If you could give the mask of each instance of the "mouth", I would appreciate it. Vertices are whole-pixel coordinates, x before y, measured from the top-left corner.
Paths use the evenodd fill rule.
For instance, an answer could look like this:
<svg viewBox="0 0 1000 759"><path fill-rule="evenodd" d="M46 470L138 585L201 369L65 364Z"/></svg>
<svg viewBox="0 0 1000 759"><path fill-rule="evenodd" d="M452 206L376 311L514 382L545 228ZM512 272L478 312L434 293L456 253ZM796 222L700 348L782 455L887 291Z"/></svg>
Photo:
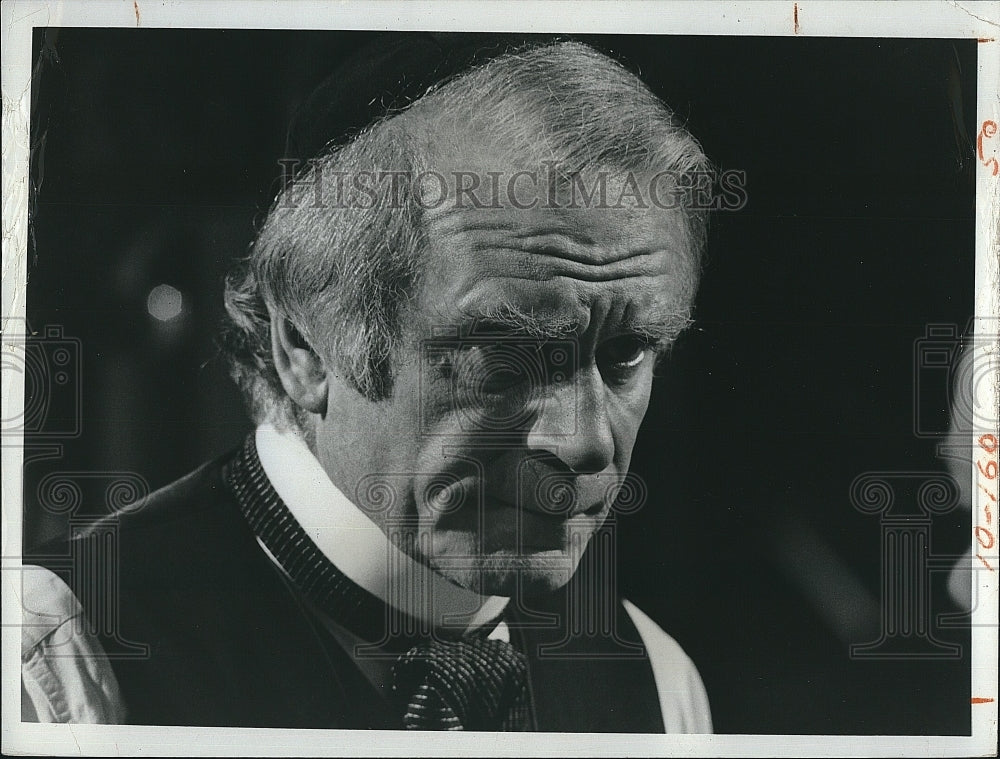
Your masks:
<svg viewBox="0 0 1000 759"><path fill-rule="evenodd" d="M521 553L536 553L548 551L566 552L576 543L586 544L595 527L593 514L600 511L600 505L583 511L578 510L557 512L527 505L519 505L503 499L487 497L483 514L482 529L485 542L497 546L507 546Z"/></svg>
<svg viewBox="0 0 1000 759"><path fill-rule="evenodd" d="M458 532L476 536L482 550L488 553L534 554L555 551L564 553L579 546L585 546L595 529L603 511L603 502L598 502L585 507L576 502L576 493L572 491L572 497L560 496L542 504L537 498L521 499L520 503L510 499L508 494L498 495L467 478L437 491L434 498L428 499L429 511L438 513L433 519L435 531ZM447 508L440 507L446 502Z"/></svg>
<svg viewBox="0 0 1000 759"><path fill-rule="evenodd" d="M507 501L487 499L482 518L481 532L486 545L500 549L504 548L514 550L519 553L530 553L565 549L568 542L568 520L565 515L554 514L523 508Z"/></svg>
<svg viewBox="0 0 1000 759"><path fill-rule="evenodd" d="M503 498L486 496L486 508L512 509L542 520L547 520L562 523L569 522L576 518L585 516L592 517L597 515L602 509L602 503L597 503L585 508L581 508L575 504L567 508L560 505L557 509L534 503L517 504Z"/></svg>

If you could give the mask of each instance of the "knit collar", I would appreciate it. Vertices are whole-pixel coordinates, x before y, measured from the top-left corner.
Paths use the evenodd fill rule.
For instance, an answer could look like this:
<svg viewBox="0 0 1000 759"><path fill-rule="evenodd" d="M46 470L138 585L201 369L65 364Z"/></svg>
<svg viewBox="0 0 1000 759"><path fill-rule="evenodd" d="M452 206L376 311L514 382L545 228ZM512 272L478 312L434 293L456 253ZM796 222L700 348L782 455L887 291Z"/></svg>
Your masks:
<svg viewBox="0 0 1000 759"><path fill-rule="evenodd" d="M499 596L484 597L459 587L402 552L387 539L384 533L332 483L315 457L298 435L263 425L247 439L227 469L227 481L256 537L287 577L316 609L368 641L407 640L434 632L439 637L456 638L487 633L509 600Z"/></svg>

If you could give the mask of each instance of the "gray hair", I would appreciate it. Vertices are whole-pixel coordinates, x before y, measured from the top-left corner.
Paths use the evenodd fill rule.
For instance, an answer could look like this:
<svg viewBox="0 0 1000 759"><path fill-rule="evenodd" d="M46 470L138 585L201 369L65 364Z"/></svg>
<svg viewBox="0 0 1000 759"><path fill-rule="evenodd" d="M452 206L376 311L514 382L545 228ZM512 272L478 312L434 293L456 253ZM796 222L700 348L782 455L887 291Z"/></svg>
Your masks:
<svg viewBox="0 0 1000 759"><path fill-rule="evenodd" d="M518 161L555 162L566 175L590 169L708 173L712 167L700 147L672 113L636 76L598 51L578 42L558 42L511 51L437 85L406 109L383 118L349 142L331 149L310 163L303 175L279 192L249 252L226 279L225 304L229 317L223 332L223 348L230 358L232 375L246 397L255 420L304 430L305 415L284 392L272 358L270 311L289 320L307 342L359 392L372 401L391 395L393 358L402 337L404 309L419 277L424 238L419 190L409 184L400 189L386 181L366 190L326 179L370 172L403 172L412 177L429 169L442 144L466 135L485 151L491 148ZM698 209L682 208L691 257L700 262L706 234L706 213Z"/></svg>

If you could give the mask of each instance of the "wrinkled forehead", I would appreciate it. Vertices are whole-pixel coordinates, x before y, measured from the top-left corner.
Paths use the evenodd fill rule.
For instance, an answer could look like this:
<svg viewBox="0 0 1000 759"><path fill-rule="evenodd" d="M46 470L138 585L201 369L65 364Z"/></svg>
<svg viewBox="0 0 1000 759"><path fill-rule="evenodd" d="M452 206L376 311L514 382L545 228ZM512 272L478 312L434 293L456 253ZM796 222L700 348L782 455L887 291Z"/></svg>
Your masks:
<svg viewBox="0 0 1000 759"><path fill-rule="evenodd" d="M417 305L438 315L476 313L508 303L521 311L567 319L584 327L599 313L608 318L635 318L655 312L657 320L665 315L686 313L693 298L696 269L681 211L647 207L631 198L620 202L615 201L570 207L541 202L530 204L523 198L479 205L454 197L425 215L425 269Z"/></svg>
<svg viewBox="0 0 1000 759"><path fill-rule="evenodd" d="M568 205L557 189L550 199L524 200L535 195L534 190L513 200L508 198L488 204L471 201L468 195L457 201L452 198L425 213L423 228L431 256L437 252L457 253L455 243L461 241L482 247L488 240L500 244L506 239L534 252L573 258L595 264L609 263L629 257L630 252L668 248L677 255L687 257L691 254L685 220L680 211L643 207L629 197L621 198L609 196L608 202Z"/></svg>
<svg viewBox="0 0 1000 759"><path fill-rule="evenodd" d="M544 229L567 232L573 230L601 247L619 247L631 239L636 241L664 235L675 238L686 233L685 217L678 191L679 179L672 171L597 165L576 169L573 165L553 159L527 159L484 145L478 155L468 143L455 143L453 158L440 158L415 177L416 195L424 215L425 229L431 237L452 232L464 226L504 226L516 232Z"/></svg>

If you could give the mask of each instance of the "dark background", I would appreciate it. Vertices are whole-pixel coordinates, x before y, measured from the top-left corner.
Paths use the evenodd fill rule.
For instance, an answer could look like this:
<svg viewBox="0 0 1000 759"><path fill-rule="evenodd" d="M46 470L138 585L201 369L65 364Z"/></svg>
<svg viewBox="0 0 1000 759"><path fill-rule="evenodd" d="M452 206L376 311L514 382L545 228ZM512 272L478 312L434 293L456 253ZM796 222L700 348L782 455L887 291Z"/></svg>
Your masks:
<svg viewBox="0 0 1000 759"><path fill-rule="evenodd" d="M624 36L585 38L633 67L683 117L718 167L746 171L749 204L740 212L715 215L695 329L682 338L657 385L632 468L648 485L650 501L636 514L619 518L620 588L682 644L702 671L720 733L969 733L968 637L953 629L934 632L940 639L963 643L963 657L952 661L876 661L851 659L848 647L879 637L881 522L853 508L848 493L853 478L867 471L945 471L934 440L914 435L914 349L929 324L965 325L973 310L976 41ZM135 472L154 489L231 448L252 428L215 347L223 276L232 258L243 253L274 192L288 123L296 108L344 56L372 37L366 33L176 30L37 29L32 111L32 195L27 313L33 331L57 324L80 348L71 383L82 395L52 402L81 423L76 438L25 437L25 545L65 532L68 513L39 505L38 486L50 472ZM961 553L969 537L968 511L958 509L932 522L934 555ZM149 291L163 283L182 293L181 315L161 322L146 309ZM947 426L947 384L937 377L937 393L919 399L940 430ZM939 574L934 574L932 612L954 611Z"/></svg>

